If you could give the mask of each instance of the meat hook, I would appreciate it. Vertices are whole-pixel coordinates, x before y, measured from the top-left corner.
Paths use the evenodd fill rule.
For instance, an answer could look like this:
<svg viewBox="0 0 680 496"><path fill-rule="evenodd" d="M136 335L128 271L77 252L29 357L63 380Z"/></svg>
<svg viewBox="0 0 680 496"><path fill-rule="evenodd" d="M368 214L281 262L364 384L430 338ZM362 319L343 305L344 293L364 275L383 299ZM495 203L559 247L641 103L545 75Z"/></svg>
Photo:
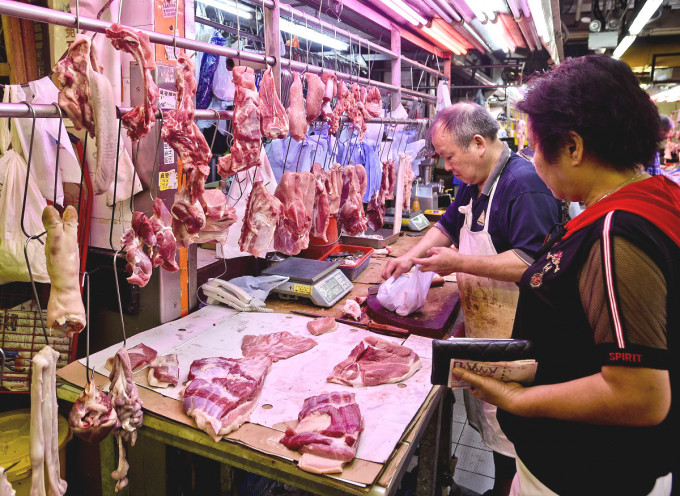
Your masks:
<svg viewBox="0 0 680 496"><path fill-rule="evenodd" d="M61 140L63 117L63 113L61 109L57 103L52 103L56 108L59 114L59 121L58 125L59 127L57 139L57 144L56 157L55 170L54 189L53 204L56 205L57 203L57 190L59 167L59 157L61 145Z"/></svg>
<svg viewBox="0 0 680 496"><path fill-rule="evenodd" d="M240 27L239 4L239 0L235 1L236 6L236 10L237 32L237 37L238 55L239 67L241 64L241 52L242 48L241 44Z"/></svg>
<svg viewBox="0 0 680 496"><path fill-rule="evenodd" d="M34 299L39 313L42 326L42 329L46 344L49 345L49 342L45 323L34 279L31 268L30 260L29 260L27 248L30 241L38 238L47 233L46 231L38 235L28 237L24 245L24 254L31 283Z"/></svg>
<svg viewBox="0 0 680 496"><path fill-rule="evenodd" d="M130 202L130 210L131 214L134 214L134 187L136 176L136 172L137 162L139 158L139 152L140 142L138 139L136 142L136 150L134 156L135 158L133 162L133 174L131 183ZM115 196L114 201L115 203Z"/></svg>
<svg viewBox="0 0 680 496"><path fill-rule="evenodd" d="M119 124L117 142L116 160L114 181L113 202L112 208L110 230L109 239L109 243L112 250L115 250L112 239L114 222L115 217L116 203L117 193L118 173L120 154L120 143L121 135L122 119L119 118Z"/></svg>
<svg viewBox="0 0 680 496"><path fill-rule="evenodd" d="M152 173L150 181L149 192L150 198L152 203L154 202L154 198L153 193L155 185L154 183L158 172L159 153L162 133L164 115L161 109L160 114L160 125L158 133L158 137L155 155L154 165L152 169Z"/></svg>
<svg viewBox="0 0 680 496"><path fill-rule="evenodd" d="M26 199L27 199L31 165L33 152L33 146L36 122L36 112L32 105L26 101L22 102L22 103L26 104L32 114L32 125L29 143L29 152L26 170L26 176L21 216L21 227L24 234L27 238L30 237L25 228L24 223L26 204Z"/></svg>
<svg viewBox="0 0 680 496"><path fill-rule="evenodd" d="M84 272L81 287L85 285L85 281L87 280L86 305L87 308L86 313L86 317L87 321L86 326L86 385L90 380L90 369L89 365L90 355L90 275L88 272ZM92 377L94 377L94 369L92 369Z"/></svg>
<svg viewBox="0 0 680 496"><path fill-rule="evenodd" d="M80 213L83 194L83 189L84 173L86 166L86 158L88 133L86 131L84 139L82 158L81 168L80 187L80 192L78 200L78 213Z"/></svg>
<svg viewBox="0 0 680 496"><path fill-rule="evenodd" d="M79 0L76 0L76 32L79 33L80 33L80 24L79 5Z"/></svg>
<svg viewBox="0 0 680 496"><path fill-rule="evenodd" d="M121 301L120 293L120 289L116 262L119 254L122 248L115 252L113 259L113 269L115 281L117 297L120 318L123 336L123 347L126 347L126 333L124 320Z"/></svg>

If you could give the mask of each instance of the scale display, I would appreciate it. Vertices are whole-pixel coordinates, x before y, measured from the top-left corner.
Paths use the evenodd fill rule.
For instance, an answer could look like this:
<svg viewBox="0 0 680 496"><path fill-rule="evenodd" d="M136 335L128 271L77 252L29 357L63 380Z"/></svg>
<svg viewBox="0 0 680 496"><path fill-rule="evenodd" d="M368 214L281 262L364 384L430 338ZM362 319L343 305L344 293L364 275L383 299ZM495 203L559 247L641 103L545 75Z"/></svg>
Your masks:
<svg viewBox="0 0 680 496"><path fill-rule="evenodd" d="M331 307L351 290L354 286L338 267L339 262L329 262L291 257L262 271L262 275L279 275L289 277L288 281L272 290L282 299L293 299L306 298L311 300L316 306Z"/></svg>

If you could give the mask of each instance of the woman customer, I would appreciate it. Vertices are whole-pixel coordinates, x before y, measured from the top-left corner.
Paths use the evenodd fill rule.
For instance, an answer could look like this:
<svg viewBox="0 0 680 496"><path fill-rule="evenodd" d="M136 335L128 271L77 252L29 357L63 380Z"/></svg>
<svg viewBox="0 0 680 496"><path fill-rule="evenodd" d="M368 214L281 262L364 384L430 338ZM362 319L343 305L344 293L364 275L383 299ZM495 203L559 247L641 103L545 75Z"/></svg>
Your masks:
<svg viewBox="0 0 680 496"><path fill-rule="evenodd" d="M472 395L497 406L500 425L516 448L518 471L510 494L533 495L668 495L677 458L675 449L678 403L672 401L673 386L677 387L678 341L680 327L680 187L663 176L650 177L641 166L653 157L660 134L659 114L625 63L600 55L568 60L551 72L534 79L518 108L528 114L528 130L537 172L558 199L584 202L587 209L547 241L542 253L523 275L513 337L533 340L538 367L535 380L530 387L483 378L458 368L454 372L472 386Z"/></svg>

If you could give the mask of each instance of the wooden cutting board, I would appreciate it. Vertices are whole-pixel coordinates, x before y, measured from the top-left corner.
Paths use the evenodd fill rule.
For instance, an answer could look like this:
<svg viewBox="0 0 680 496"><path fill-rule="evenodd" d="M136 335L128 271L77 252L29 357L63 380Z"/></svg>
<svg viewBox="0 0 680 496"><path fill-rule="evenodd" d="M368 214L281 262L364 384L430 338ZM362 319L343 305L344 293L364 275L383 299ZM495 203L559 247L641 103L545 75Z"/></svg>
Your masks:
<svg viewBox="0 0 680 496"><path fill-rule="evenodd" d="M367 303L366 312L369 318L379 323L387 324L408 329L412 334L437 339L441 339L452 327L458 315L460 308L460 300L456 285L452 284L444 284L443 286L430 288L424 306L416 312L408 316L404 317L386 309L377 301L377 286L370 288Z"/></svg>

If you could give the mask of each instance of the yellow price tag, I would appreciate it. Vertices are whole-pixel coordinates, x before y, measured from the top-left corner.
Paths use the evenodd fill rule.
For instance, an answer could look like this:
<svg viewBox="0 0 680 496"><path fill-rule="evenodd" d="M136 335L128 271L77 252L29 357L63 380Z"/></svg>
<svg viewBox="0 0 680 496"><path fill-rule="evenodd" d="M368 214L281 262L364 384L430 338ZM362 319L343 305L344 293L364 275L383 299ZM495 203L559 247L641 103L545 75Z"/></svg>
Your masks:
<svg viewBox="0 0 680 496"><path fill-rule="evenodd" d="M309 296L312 292L312 287L308 285L298 284L294 284L293 287L293 291L296 293L304 294Z"/></svg>

